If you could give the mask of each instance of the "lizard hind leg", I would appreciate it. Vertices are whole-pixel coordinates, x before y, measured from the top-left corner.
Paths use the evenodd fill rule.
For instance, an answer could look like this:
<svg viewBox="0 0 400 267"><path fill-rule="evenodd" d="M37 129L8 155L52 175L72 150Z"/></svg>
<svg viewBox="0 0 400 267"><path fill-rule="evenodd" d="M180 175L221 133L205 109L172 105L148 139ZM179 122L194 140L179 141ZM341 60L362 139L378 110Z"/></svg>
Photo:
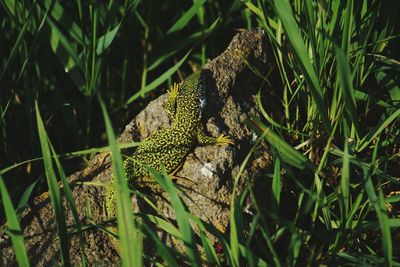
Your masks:
<svg viewBox="0 0 400 267"><path fill-rule="evenodd" d="M116 217L117 215L116 197L115 186L115 180L113 176L110 180L110 182L106 185L105 200L105 213L107 217L111 219Z"/></svg>
<svg viewBox="0 0 400 267"><path fill-rule="evenodd" d="M114 177L111 177L110 182L106 185L105 200L105 215L109 222L108 222L106 227L105 228L109 235L111 244L113 246L117 253L120 253L120 247L119 240L116 236L118 233L118 229L116 225L117 209L116 198L115 185L115 181Z"/></svg>

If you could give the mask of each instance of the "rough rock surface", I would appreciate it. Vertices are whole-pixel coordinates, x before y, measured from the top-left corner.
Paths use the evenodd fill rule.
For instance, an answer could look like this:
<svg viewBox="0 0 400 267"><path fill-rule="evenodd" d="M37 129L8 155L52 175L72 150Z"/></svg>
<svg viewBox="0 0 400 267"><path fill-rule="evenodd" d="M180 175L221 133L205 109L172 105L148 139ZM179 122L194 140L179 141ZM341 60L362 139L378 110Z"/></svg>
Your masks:
<svg viewBox="0 0 400 267"><path fill-rule="evenodd" d="M235 36L227 49L219 56L204 66L207 77L207 96L208 102L202 119L208 133L214 137L224 132L234 139L235 145L221 145L198 147L188 156L177 176L188 178L193 182L178 182L187 195L183 199L191 213L214 225L221 231L225 231L229 224L229 206L234 179L241 164L254 143L254 135L242 122L250 116L258 114L255 94L263 81L249 69L249 63L265 74L271 69L273 60L269 55L269 48L262 33L257 30L240 32ZM106 234L92 224L105 221L103 211L104 199L104 187L83 182L107 182L111 177L110 158L103 153L94 157L89 167L68 177L76 202L82 224L90 227L84 231L86 259L90 265L113 265L119 262L118 254L114 250ZM59 242L54 238L57 236L54 215L46 193L35 199L24 211L21 223L24 230L25 242L33 266L46 266L59 262ZM142 140L158 129L169 126L170 122L163 108L168 96L162 95L151 103L127 125L118 142L123 143ZM271 159L267 153L258 153L254 155L242 174L239 184L239 190L243 187L244 183L261 171L270 167ZM16 265L9 237L5 233L0 233L0 247L4 265ZM72 235L70 246L70 254L73 262L79 266L82 257L77 235ZM153 198L164 215L173 219L174 215L173 211L165 200L165 196L157 196ZM65 203L68 226L74 223L68 204ZM135 210L145 211L137 206Z"/></svg>

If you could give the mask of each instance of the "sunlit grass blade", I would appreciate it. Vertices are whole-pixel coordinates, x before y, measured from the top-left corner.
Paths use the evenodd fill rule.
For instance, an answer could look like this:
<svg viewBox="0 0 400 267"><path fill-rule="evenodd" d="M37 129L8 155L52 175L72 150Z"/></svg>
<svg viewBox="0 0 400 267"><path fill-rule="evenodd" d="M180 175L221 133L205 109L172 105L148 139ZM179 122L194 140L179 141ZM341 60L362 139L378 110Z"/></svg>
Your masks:
<svg viewBox="0 0 400 267"><path fill-rule="evenodd" d="M220 266L221 264L216 251L213 246L210 240L207 236L202 230L200 233L201 243L202 241L202 246L204 249L205 254L207 259L207 264L215 266Z"/></svg>
<svg viewBox="0 0 400 267"><path fill-rule="evenodd" d="M279 207L281 191L281 167L279 155L278 154L275 158L274 163L274 171L272 183L272 196L271 194L273 207L277 213L278 210L279 212Z"/></svg>
<svg viewBox="0 0 400 267"><path fill-rule="evenodd" d="M323 91L320 85L318 78L309 58L308 55L307 49L304 43L301 35L300 30L293 16L292 7L291 9L290 3L284 0L274 0L275 9L284 27L286 35L290 43L299 62L300 67L305 78L309 86L312 95L315 101L317 108L322 120L324 127L329 135L331 131L331 126L328 117L328 111L324 102L323 97Z"/></svg>
<svg viewBox="0 0 400 267"><path fill-rule="evenodd" d="M30 265L24 241L23 232L20 226L18 218L13 206L12 202L2 177L0 174L0 191L2 198L3 205L7 222L8 231L11 237L12 244L13 246L17 261L19 266L30 266Z"/></svg>
<svg viewBox="0 0 400 267"><path fill-rule="evenodd" d="M43 2L46 9L50 9L52 18L53 19L58 22L73 39L76 43L77 42L82 45L84 44L83 39L83 33L82 29L74 20L65 10L61 3L57 1L47 0L43 1Z"/></svg>
<svg viewBox="0 0 400 267"><path fill-rule="evenodd" d="M353 1L347 1L347 4L346 9L344 13L345 15L343 18L343 27L342 42L341 47L343 50L343 57L347 59L349 54L350 43L351 43L352 30L353 10ZM340 63L339 61L338 64Z"/></svg>
<svg viewBox="0 0 400 267"><path fill-rule="evenodd" d="M148 220L156 225L161 229L173 236L179 239L182 239L182 237L181 233L177 227L172 223L162 218L158 217L154 215L148 214L144 214L144 217Z"/></svg>
<svg viewBox="0 0 400 267"><path fill-rule="evenodd" d="M108 113L104 104L100 97L99 98L100 104L105 122L106 130L109 144L110 144L112 156L112 165L114 176L110 179L116 179L114 184L117 203L118 223L118 233L121 245L121 256L123 265L133 267L142 265L142 242L140 234L135 226L129 190L124 170L122 158L119 149L117 145L115 136Z"/></svg>
<svg viewBox="0 0 400 267"><path fill-rule="evenodd" d="M16 5L17 6L15 1L11 0L4 0L6 1L2 1L2 3L11 16L15 16L16 9Z"/></svg>
<svg viewBox="0 0 400 267"><path fill-rule="evenodd" d="M198 1L194 1L193 5L173 24L167 32L167 34L169 34L178 31L183 28L185 27L185 26L192 18L198 11L203 5L206 1L207 0L196 0Z"/></svg>
<svg viewBox="0 0 400 267"><path fill-rule="evenodd" d="M349 158L348 143L346 139L345 143L344 148L344 153L342 167L342 173L341 177L340 186L342 198L342 200L344 204L344 214L348 214L350 202L349 204L349 198L350 192L349 194L350 188L350 162Z"/></svg>
<svg viewBox="0 0 400 267"><path fill-rule="evenodd" d="M393 203L400 202L400 195L393 195L388 197L387 197L384 199L385 203Z"/></svg>
<svg viewBox="0 0 400 267"><path fill-rule="evenodd" d="M189 219L188 214L182 201L179 196L178 192L175 187L172 181L165 172L162 175L147 165L146 167L160 185L169 195L171 204L175 212L180 233L181 231L182 238L185 248L185 252L192 266L201 266L201 258L199 252L197 248L197 244Z"/></svg>
<svg viewBox="0 0 400 267"><path fill-rule="evenodd" d="M287 262L288 266L296 266L296 265L299 255L302 243L300 238L297 232L293 232L291 236L291 237L288 249L289 255Z"/></svg>
<svg viewBox="0 0 400 267"><path fill-rule="evenodd" d="M37 124L40 141L45 173L49 190L50 199L54 210L61 250L61 255L62 261L65 266L70 266L69 245L69 240L67 232L66 221L60 190L55 172L53 166L48 140L47 134L41 117L37 102L35 102Z"/></svg>
<svg viewBox="0 0 400 267"><path fill-rule="evenodd" d="M1 115L0 116L0 125L2 124L3 120L4 117L7 112L11 99L11 97L7 102L7 103L4 108L2 107L0 107L0 111Z"/></svg>
<svg viewBox="0 0 400 267"><path fill-rule="evenodd" d="M99 55L101 54L110 46L114 39L121 25L122 24L119 24L111 30L106 33L98 38L97 42L97 46L96 51L97 55Z"/></svg>

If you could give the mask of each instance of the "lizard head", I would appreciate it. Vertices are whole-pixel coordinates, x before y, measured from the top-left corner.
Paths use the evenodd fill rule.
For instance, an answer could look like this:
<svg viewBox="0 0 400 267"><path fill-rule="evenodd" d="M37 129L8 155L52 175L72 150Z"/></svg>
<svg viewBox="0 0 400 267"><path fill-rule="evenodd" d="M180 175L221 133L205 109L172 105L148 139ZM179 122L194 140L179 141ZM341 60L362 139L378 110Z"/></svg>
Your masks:
<svg viewBox="0 0 400 267"><path fill-rule="evenodd" d="M202 70L198 70L193 73L186 78L181 84L180 93L185 96L185 98L191 99L195 99L196 103L197 101L200 108L202 112L203 108L204 110L206 97L205 98L206 84L205 74L204 76Z"/></svg>

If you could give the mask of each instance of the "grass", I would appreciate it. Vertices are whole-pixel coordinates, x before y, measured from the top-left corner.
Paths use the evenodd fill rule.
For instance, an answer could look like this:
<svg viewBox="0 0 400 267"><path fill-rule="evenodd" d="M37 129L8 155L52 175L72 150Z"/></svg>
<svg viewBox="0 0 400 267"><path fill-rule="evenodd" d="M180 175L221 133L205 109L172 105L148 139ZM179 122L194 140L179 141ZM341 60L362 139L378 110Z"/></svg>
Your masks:
<svg viewBox="0 0 400 267"><path fill-rule="evenodd" d="M182 260L196 266L204 262L215 265L290 266L303 264L400 266L399 205L399 119L400 115L399 54L397 47L400 26L398 20L400 5L397 1L320 1L306 0L234 1L228 4L223 1L194 1L182 6L180 1L107 2L89 1L20 1L0 0L1 34L0 40L0 132L2 143L0 150L0 188L4 217L19 265L29 265L19 222L19 213L31 195L48 189L57 221L62 265L69 265L69 240L59 185L60 180L73 213L78 235L83 236L76 208L65 174L77 169L107 142L113 154L113 170L117 178L118 218L121 240L121 257L124 265L134 266L149 262L174 266ZM171 83L190 73L194 65L200 66L223 51L234 34L234 28L262 27L270 41L276 67L273 78L250 67L268 81L258 94L262 118L253 118L245 123L270 144L274 161L272 170L262 176L263 194L271 197L268 203L259 201L257 190L250 185L231 201L231 223L229 233L224 233L189 213L172 183L163 178L165 174L154 173L155 178L170 196L177 219L177 226L162 217L148 214L132 214L129 210L129 198L120 155L113 132L120 132L126 122ZM185 248L183 252L167 246L142 220L149 222L182 241ZM283 116L279 117L268 111L268 97L272 94L281 101L278 105ZM140 249L144 238L154 244L158 258L152 258ZM249 199L254 213L250 221L244 214L244 199ZM195 223L200 232L197 239L190 223ZM213 235L218 241L218 249L207 236ZM248 157L258 148L255 144ZM206 252L203 256L199 251L199 246Z"/></svg>

